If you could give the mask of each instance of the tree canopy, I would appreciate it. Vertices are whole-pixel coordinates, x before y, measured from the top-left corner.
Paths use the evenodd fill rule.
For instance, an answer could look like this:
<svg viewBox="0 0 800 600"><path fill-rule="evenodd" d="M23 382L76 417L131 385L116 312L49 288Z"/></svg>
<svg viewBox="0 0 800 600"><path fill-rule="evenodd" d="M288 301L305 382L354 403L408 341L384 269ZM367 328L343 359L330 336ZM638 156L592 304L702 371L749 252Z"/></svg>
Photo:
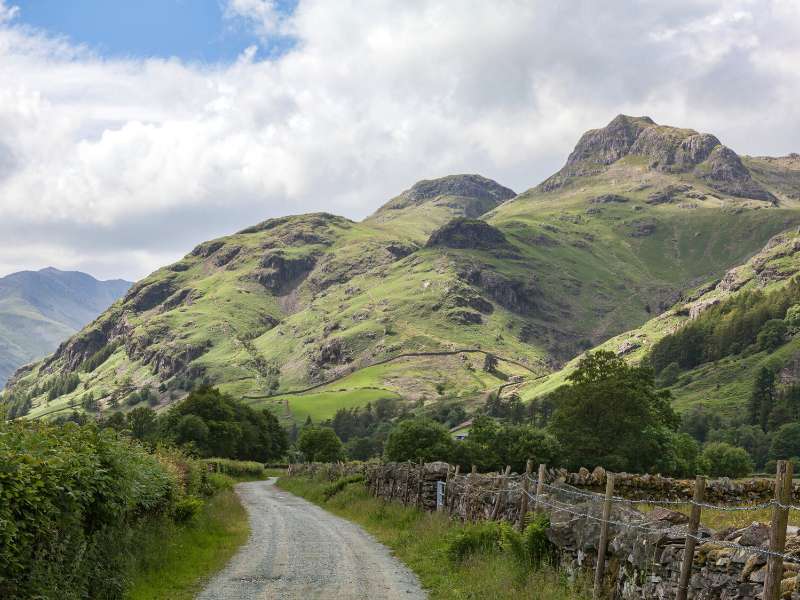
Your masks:
<svg viewBox="0 0 800 600"><path fill-rule="evenodd" d="M252 460L264 462L277 459L284 455L288 447L288 440L285 432L274 415L267 410L257 411L247 406L214 388L204 386L190 393L186 399L169 410L163 424L164 433L178 444L193 447L200 455L243 460Z"/></svg>
<svg viewBox="0 0 800 600"><path fill-rule="evenodd" d="M648 471L656 469L668 453L672 461L675 450L671 433L678 428L679 420L670 405L670 392L656 390L652 369L645 365L632 366L611 352L599 351L582 358L576 370L568 376L568 383L553 392L553 402L556 408L548 427L561 444L567 466L572 468L601 465L612 470Z"/></svg>

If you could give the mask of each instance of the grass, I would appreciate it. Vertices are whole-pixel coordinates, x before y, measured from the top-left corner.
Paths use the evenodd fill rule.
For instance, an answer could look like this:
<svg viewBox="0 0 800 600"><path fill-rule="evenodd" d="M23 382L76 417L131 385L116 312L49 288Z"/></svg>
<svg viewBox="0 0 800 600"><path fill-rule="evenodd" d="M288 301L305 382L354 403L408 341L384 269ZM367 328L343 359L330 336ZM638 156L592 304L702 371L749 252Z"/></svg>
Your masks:
<svg viewBox="0 0 800 600"><path fill-rule="evenodd" d="M152 348L169 354L182 352L186 345L205 346L205 352L194 361L215 384L236 397L263 396L277 384L279 395L354 369L346 378L322 390L336 393L290 398L289 405L294 420L324 420L338 408L362 405L370 400L367 387L399 393L408 403L435 400L437 385L445 383L450 396L469 402L494 386L480 374L479 359L465 361L416 359L374 368L364 366L402 352L476 347L523 362L544 374L547 364L568 362L581 349L645 324L641 331L652 343L673 322L647 322L673 290L689 288L720 275L758 251L769 237L800 222L800 212L793 203L758 211L748 202L722 198L717 193L691 203L653 206L645 202L650 192L673 183L691 183L698 192L711 193L704 183L691 176L658 172L630 157L604 171L549 193L534 188L486 213L485 220L504 232L516 251L507 255L485 250L422 248L399 260L388 259L386 251L388 243L424 242L431 227L458 212L445 201L394 214L391 225L376 218L360 223L316 215L299 216L217 240L228 250L240 250L233 261L220 266L212 256L191 255L181 260L182 270L164 268L145 279L149 283L171 279L174 289L191 290L191 301L143 313L129 312L130 338L155 340ZM110 394L129 385L135 388L162 383L149 366L131 358L121 349L91 373L82 373L78 390L47 404L41 394L34 398L31 417L52 417L72 409L68 405L90 390L105 408ZM523 284L531 307L511 310L498 303L474 325L451 320L449 303L467 287L489 299L491 291L466 284L463 273L474 268L514 282L511 288L497 290L501 295ZM259 272L265 248L279 248L288 256L317 256L317 268L288 296L272 296L251 277ZM316 364L325 343L337 338L350 364ZM564 377L561 372L520 390L525 401L554 388ZM592 205L591 198L609 192L630 198L620 204ZM675 390L689 404L703 398L707 389ZM729 411L741 394L735 386L718 396ZM649 235L635 235L637 222L656 226ZM112 322L121 319L123 305L117 305L106 315ZM280 369L279 379L264 374L265 364ZM32 385L39 374L36 370L16 385ZM55 362L55 370L69 370L63 360ZM161 407L178 399L164 395Z"/></svg>
<svg viewBox="0 0 800 600"><path fill-rule="evenodd" d="M223 567L248 537L249 529L246 512L231 488L217 494L208 501L192 522L180 525L165 521L157 525L140 530L131 585L125 600L190 600L198 593L207 579Z"/></svg>
<svg viewBox="0 0 800 600"><path fill-rule="evenodd" d="M397 504L387 503L370 496L362 483L352 483L326 501L324 496L328 483L302 477L282 477L278 483L280 487L322 506L330 512L357 523L391 549L399 559L415 572L433 600L459 600L493 598L498 600L528 598L540 600L579 600L591 597L585 581L581 578L573 583L561 572L549 566L529 573L522 573L509 556L503 553L477 554L460 563L453 563L447 556L448 542L458 533L476 526L457 523L440 514L424 512Z"/></svg>

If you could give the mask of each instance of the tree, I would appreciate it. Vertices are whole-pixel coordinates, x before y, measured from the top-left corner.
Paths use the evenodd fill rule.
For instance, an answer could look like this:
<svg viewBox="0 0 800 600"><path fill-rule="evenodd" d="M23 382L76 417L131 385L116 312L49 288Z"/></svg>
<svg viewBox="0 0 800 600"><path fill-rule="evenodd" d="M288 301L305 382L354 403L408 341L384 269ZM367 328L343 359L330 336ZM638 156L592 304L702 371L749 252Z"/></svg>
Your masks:
<svg viewBox="0 0 800 600"><path fill-rule="evenodd" d="M333 462L339 460L343 457L343 448L342 443L334 431L330 427L311 426L303 428L299 436L297 444L298 449L304 454L306 461L311 462Z"/></svg>
<svg viewBox="0 0 800 600"><path fill-rule="evenodd" d="M752 473L754 466L752 459L745 449L736 447L724 442L713 442L706 445L701 456L701 467L708 475L716 477L742 477Z"/></svg>
<svg viewBox="0 0 800 600"><path fill-rule="evenodd" d="M496 356L490 353L486 353L484 361L483 370L488 373L493 373L496 371L498 364L498 360Z"/></svg>
<svg viewBox="0 0 800 600"><path fill-rule="evenodd" d="M753 459L757 467L762 467L767 460L769 453L771 440L769 434L765 433L758 425L748 425L744 424L737 427L727 428L721 428L710 431L707 437L707 441L712 442L725 442L734 446L744 448Z"/></svg>
<svg viewBox="0 0 800 600"><path fill-rule="evenodd" d="M774 434L769 454L770 458L775 459L787 459L793 457L800 457L800 423L795 422L782 425Z"/></svg>
<svg viewBox="0 0 800 600"><path fill-rule="evenodd" d="M440 424L430 419L421 418L403 420L390 431L385 446L385 455L388 460L397 462L408 461L420 461L449 460L453 446L453 441L447 429Z"/></svg>
<svg viewBox="0 0 800 600"><path fill-rule="evenodd" d="M773 407L775 396L775 373L763 366L759 371L755 381L753 387L748 403L748 408L750 423L759 425L763 431L767 431L769 416Z"/></svg>
<svg viewBox="0 0 800 600"><path fill-rule="evenodd" d="M630 366L623 359L608 351L599 351L582 358L575 371L567 377L569 383L557 389L552 396L556 408L548 427L562 445L568 467L574 468L600 465L611 470L649 471L655 469L663 453L672 449L667 432L677 429L679 419L670 407L671 394L666 390L656 392L653 371L647 366Z"/></svg>
<svg viewBox="0 0 800 600"><path fill-rule="evenodd" d="M140 440L144 440L151 439L156 434L157 426L157 417L155 412L148 407L137 407L130 411L126 416L128 427L133 437Z"/></svg>
<svg viewBox="0 0 800 600"><path fill-rule="evenodd" d="M757 336L756 342L760 350L773 351L783 344L786 338L787 328L785 321L778 319L770 319L762 327Z"/></svg>
<svg viewBox="0 0 800 600"><path fill-rule="evenodd" d="M167 436L179 444L191 444L203 456L265 462L283 457L288 447L287 435L275 416L267 410L257 411L210 386L201 386L190 393L184 401L170 409L163 421L163 430Z"/></svg>

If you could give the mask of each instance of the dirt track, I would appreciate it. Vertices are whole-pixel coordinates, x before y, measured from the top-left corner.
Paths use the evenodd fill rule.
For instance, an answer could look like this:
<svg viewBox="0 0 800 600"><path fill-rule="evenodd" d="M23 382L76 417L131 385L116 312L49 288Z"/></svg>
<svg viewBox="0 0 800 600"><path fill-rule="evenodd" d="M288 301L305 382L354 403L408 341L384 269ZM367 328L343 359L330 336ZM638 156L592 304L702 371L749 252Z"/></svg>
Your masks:
<svg viewBox="0 0 800 600"><path fill-rule="evenodd" d="M236 490L248 511L251 529L250 538L229 563L208 585L197 600L334 599L419 600L427 597L414 575L382 546L355 524L332 515L312 504L274 486L274 479L238 484Z"/></svg>

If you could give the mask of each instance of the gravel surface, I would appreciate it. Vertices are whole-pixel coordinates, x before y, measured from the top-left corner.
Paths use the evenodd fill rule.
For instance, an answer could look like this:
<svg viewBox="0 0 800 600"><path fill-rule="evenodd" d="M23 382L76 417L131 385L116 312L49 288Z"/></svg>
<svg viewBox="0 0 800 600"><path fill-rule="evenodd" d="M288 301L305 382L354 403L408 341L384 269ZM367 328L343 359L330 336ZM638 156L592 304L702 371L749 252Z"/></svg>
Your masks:
<svg viewBox="0 0 800 600"><path fill-rule="evenodd" d="M229 563L209 584L197 600L325 599L414 600L427 598L414 574L391 555L387 548L376 541L357 525L328 513L315 505L276 487L274 478L267 481L250 482L238 484L236 490L248 512L251 529L250 538Z"/></svg>

